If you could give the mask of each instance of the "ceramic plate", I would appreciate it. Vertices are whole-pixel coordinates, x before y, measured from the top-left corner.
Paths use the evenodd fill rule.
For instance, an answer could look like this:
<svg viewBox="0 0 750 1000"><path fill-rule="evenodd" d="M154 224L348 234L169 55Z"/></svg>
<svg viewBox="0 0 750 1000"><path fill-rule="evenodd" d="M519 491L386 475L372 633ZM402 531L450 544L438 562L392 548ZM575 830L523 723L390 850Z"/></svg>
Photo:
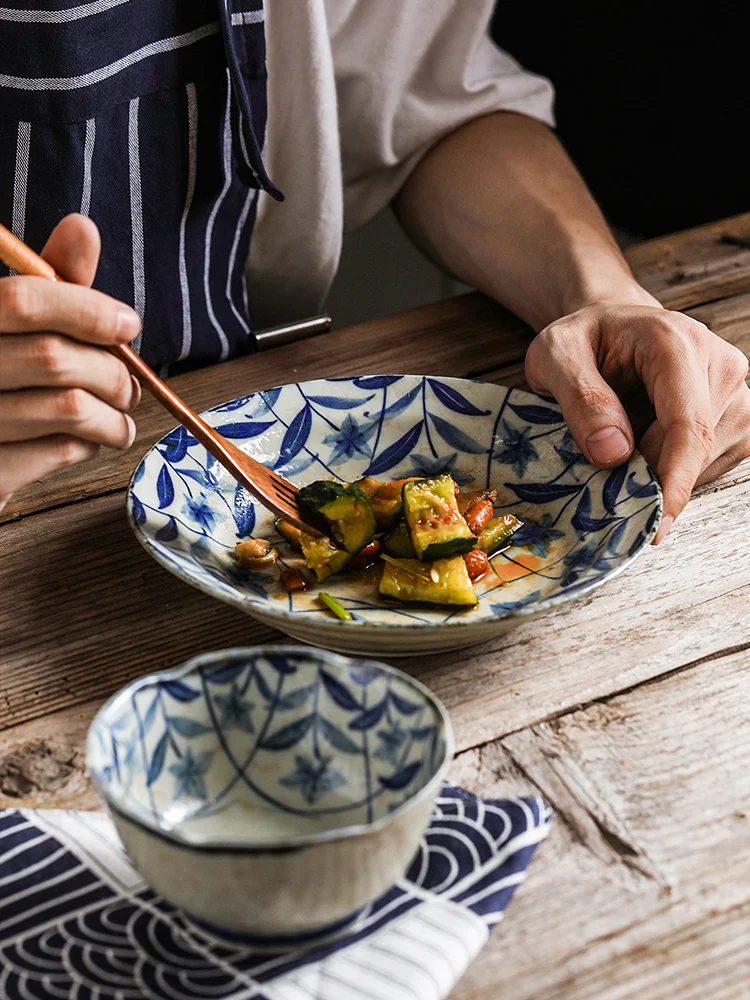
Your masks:
<svg viewBox="0 0 750 1000"><path fill-rule="evenodd" d="M273 516L233 480L182 426L172 431L147 453L133 473L127 496L128 514L137 537L156 560L183 580L294 637L331 650L397 656L463 647L489 639L523 619L585 594L615 575L647 547L658 527L663 499L655 475L639 454L612 471L597 470L579 453L555 403L519 390L470 380L402 375L378 375L299 382L229 401L202 414L205 420L259 460L300 485L326 477L349 481L368 475L383 479L450 474L468 489L497 488L497 512L511 512L525 521L511 548L493 558L490 572L476 586L480 604L473 610L421 606L386 606L377 596L378 571L333 577L307 593L287 594L280 584L278 567L257 574L236 568L231 556L236 542L250 535L278 539L273 530ZM331 593L355 616L352 622L336 620L315 596L321 588ZM283 563L295 565L295 554L282 542Z"/></svg>

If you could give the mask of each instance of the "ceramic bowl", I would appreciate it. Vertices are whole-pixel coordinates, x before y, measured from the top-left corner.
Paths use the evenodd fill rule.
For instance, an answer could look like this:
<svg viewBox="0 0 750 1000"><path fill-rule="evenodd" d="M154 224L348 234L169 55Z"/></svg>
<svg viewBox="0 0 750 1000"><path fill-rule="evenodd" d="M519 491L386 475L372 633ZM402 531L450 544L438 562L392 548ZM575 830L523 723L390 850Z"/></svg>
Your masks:
<svg viewBox="0 0 750 1000"><path fill-rule="evenodd" d="M230 401L203 414L205 419L255 457L299 484L330 477L350 481L365 475L386 479L450 472L462 486L498 489L498 511L516 513L525 523L512 548L492 559L492 571L477 586L479 607L459 610L426 606L387 606L377 598L377 574L339 575L322 585L353 613L355 621L336 620L311 591L288 596L281 586L278 567L262 574L238 570L231 557L236 542L250 534L276 539L272 515L245 492L183 428L177 428L154 446L137 466L129 487L127 506L135 534L153 557L181 579L296 638L330 649L388 656L411 655L466 646L489 639L527 617L565 603L603 584L646 549L658 526L663 501L656 478L640 454L610 472L592 467L577 449L555 403L515 389L473 381L405 375L382 375L322 380L289 385ZM295 553L284 544L285 562L294 562Z"/></svg>
<svg viewBox="0 0 750 1000"><path fill-rule="evenodd" d="M454 751L450 721L440 702L421 684L392 667L296 646L230 649L203 655L176 669L144 677L121 690L96 714L87 739L87 767L133 862L154 890L214 935L268 951L321 941L344 930L406 871L427 826L441 782Z"/></svg>

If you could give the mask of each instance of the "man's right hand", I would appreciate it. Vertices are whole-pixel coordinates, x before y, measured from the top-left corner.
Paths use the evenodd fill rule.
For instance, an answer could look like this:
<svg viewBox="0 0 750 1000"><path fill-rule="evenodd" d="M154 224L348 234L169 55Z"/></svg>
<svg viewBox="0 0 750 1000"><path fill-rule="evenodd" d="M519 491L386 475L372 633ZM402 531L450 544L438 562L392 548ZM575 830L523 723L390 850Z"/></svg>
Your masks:
<svg viewBox="0 0 750 1000"><path fill-rule="evenodd" d="M140 319L132 308L90 287L97 269L101 242L95 224L85 217L74 215L64 218L54 230L41 254L66 281L56 282L41 278L16 276L0 279L0 510L16 490L59 469L94 457L101 445L124 450L132 445L137 428L128 413L140 400L140 387L121 361L101 347L131 342L140 331Z"/></svg>

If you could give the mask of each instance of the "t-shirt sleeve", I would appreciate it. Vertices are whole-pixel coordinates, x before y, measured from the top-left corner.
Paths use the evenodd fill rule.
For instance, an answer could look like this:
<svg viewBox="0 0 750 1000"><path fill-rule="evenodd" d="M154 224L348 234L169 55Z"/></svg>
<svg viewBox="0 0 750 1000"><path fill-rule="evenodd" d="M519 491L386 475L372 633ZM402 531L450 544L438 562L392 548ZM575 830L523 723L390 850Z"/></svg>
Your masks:
<svg viewBox="0 0 750 1000"><path fill-rule="evenodd" d="M553 126L553 90L549 80L524 70L511 56L496 46L487 34L494 0L325 0L335 73L344 188L345 227L353 230L370 219L396 195L420 159L438 140L472 119L500 110L518 112Z"/></svg>

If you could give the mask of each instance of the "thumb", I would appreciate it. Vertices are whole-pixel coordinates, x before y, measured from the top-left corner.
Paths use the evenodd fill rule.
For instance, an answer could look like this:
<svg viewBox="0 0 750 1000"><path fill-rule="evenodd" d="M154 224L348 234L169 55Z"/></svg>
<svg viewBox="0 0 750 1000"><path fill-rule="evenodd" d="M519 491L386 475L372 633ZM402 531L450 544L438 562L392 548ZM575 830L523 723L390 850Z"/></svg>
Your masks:
<svg viewBox="0 0 750 1000"><path fill-rule="evenodd" d="M617 395L600 374L589 338L571 336L567 331L562 339L549 336L549 328L539 335L529 348L526 364L526 379L534 391L553 396L560 406L569 429L578 447L592 464L605 468L619 465L628 459L634 448L633 431L624 409Z"/></svg>
<svg viewBox="0 0 750 1000"><path fill-rule="evenodd" d="M67 281L89 287L93 283L99 260L101 242L98 229L93 221L82 215L72 214L62 219L52 232L41 255L53 266L59 275Z"/></svg>

